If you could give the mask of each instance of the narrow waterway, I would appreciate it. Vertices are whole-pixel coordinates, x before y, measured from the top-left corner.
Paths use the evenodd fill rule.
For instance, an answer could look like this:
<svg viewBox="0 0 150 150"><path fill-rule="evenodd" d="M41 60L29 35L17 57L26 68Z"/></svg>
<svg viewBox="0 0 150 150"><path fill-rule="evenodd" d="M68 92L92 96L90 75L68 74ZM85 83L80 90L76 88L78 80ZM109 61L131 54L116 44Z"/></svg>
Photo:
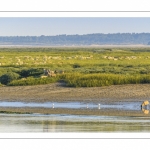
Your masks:
<svg viewBox="0 0 150 150"><path fill-rule="evenodd" d="M150 117L145 115L144 117L136 116L110 116L104 115L106 116L98 115L84 115L62 114L42 114L38 113L24 114L12 114L0 113L0 132L150 132ZM0 105L1 108L46 108L46 109L50 108L55 110L55 108L59 109L66 109L70 110L73 109L78 110L89 109L93 111L96 109L98 111L103 111L111 109L112 110L116 110L119 112L123 111L127 112L130 111L137 112L141 112L141 102L119 102L110 104L102 103L91 103L77 102L79 101L73 102L55 102L35 103L17 102L19 101L14 102L2 101L1 100ZM145 111L149 113L149 110Z"/></svg>
<svg viewBox="0 0 150 150"><path fill-rule="evenodd" d="M17 102L13 102L1 101L0 103L0 107L35 107L33 108L37 107L50 108L58 108L75 109L106 109L111 108L111 109L128 110L141 110L141 103L139 102L122 102L110 104L109 105L104 103L91 103L75 102L54 102L56 101L52 102L38 103L33 103Z"/></svg>

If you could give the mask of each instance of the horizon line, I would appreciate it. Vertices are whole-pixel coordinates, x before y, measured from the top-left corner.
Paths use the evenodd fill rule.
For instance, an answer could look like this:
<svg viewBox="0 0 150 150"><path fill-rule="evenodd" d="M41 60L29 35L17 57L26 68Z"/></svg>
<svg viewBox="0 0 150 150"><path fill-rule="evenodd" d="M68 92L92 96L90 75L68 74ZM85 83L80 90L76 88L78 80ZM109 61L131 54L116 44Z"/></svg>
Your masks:
<svg viewBox="0 0 150 150"><path fill-rule="evenodd" d="M106 35L113 34L150 34L150 32L121 32L123 33L119 32L114 32L116 33L94 33L80 34L63 34L49 35L41 35L43 34L39 35L7 35L1 36L0 34L0 37L22 37L26 36L24 37L32 36L36 37L47 36L64 36L77 35L82 36L83 35L87 35L100 34L106 34L104 35L108 34Z"/></svg>

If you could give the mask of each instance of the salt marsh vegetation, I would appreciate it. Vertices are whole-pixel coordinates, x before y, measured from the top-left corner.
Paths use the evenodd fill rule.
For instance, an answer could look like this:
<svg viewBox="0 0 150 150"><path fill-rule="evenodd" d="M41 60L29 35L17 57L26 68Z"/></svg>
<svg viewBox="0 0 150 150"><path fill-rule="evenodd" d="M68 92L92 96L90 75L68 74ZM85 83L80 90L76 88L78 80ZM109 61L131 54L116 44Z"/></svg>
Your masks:
<svg viewBox="0 0 150 150"><path fill-rule="evenodd" d="M110 85L125 84L150 83L150 48L113 48L111 49L95 47L87 48L72 48L66 47L62 48L0 48L0 81L1 85L30 85L45 84L57 82L61 81L65 82L67 86L80 87L93 87ZM56 76L52 76L44 78L41 77L44 76L44 69L55 71L57 72ZM64 74L59 73L63 70Z"/></svg>

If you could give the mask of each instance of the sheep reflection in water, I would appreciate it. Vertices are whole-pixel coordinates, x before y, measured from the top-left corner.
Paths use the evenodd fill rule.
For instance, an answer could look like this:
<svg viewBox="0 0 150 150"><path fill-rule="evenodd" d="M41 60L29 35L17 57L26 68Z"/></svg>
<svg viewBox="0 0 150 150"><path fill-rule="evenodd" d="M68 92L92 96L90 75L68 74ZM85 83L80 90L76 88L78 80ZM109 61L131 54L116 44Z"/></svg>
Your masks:
<svg viewBox="0 0 150 150"><path fill-rule="evenodd" d="M149 101L145 100L147 101L144 101L141 105L141 110L142 110L144 114L149 114Z"/></svg>

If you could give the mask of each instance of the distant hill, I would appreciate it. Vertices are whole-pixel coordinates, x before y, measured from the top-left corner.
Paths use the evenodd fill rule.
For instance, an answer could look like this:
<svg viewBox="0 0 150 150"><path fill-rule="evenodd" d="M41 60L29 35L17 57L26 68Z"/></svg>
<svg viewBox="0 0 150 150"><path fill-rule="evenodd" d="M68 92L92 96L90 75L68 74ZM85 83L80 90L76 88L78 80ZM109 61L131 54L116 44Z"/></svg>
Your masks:
<svg viewBox="0 0 150 150"><path fill-rule="evenodd" d="M0 45L41 45L104 45L108 44L121 45L143 44L145 45L149 44L150 46L150 33L120 33L108 34L96 33L98 34L94 34L76 35L65 35L47 36L42 35L40 36L0 36Z"/></svg>

